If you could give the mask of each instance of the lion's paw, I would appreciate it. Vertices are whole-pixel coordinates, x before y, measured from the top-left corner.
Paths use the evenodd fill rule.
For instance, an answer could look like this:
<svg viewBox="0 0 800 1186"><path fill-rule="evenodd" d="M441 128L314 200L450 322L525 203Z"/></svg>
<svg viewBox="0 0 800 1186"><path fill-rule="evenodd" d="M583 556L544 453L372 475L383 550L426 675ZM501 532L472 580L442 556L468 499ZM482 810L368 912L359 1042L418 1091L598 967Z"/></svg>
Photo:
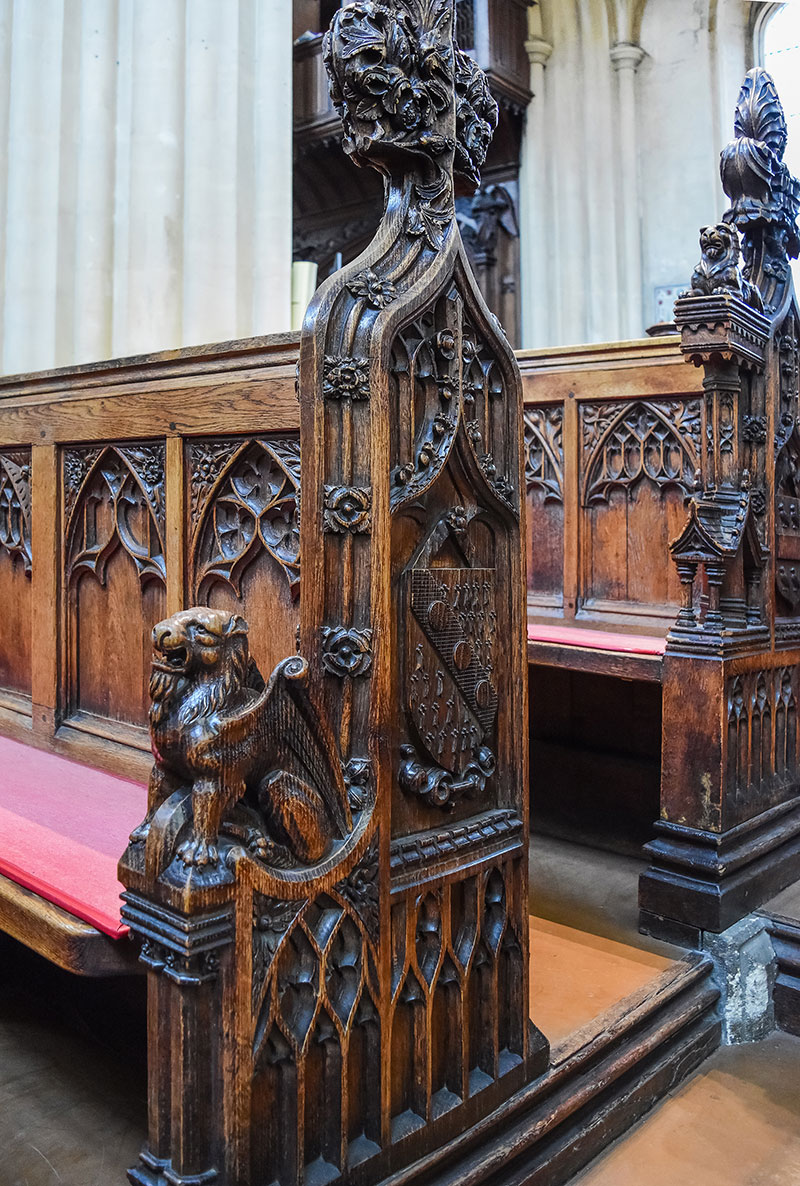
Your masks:
<svg viewBox="0 0 800 1186"><path fill-rule="evenodd" d="M178 858L186 865L192 867L202 867L218 864L219 856L217 846L201 837L193 837L182 844L178 851Z"/></svg>
<svg viewBox="0 0 800 1186"><path fill-rule="evenodd" d="M146 819L132 831L129 837L129 843L134 844L141 843L145 841L149 832L150 824L150 820Z"/></svg>

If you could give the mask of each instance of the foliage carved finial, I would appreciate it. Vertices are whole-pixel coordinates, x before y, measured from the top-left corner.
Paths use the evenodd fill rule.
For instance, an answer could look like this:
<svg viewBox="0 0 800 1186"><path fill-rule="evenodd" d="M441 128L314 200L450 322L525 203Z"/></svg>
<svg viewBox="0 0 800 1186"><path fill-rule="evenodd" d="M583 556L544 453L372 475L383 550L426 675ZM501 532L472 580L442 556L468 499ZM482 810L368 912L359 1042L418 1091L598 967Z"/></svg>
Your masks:
<svg viewBox="0 0 800 1186"><path fill-rule="evenodd" d="M396 160L403 167L412 159L422 166L427 182L452 169L476 188L480 182L480 171L498 119L498 109L481 69L453 43L453 0L398 0L390 5L376 0L357 0L338 11L324 43L324 59L330 78L332 98L344 125L344 150L360 164L371 163L388 172Z"/></svg>
<svg viewBox="0 0 800 1186"><path fill-rule="evenodd" d="M732 204L724 220L734 224L742 235L746 277L758 285L768 309L776 309L781 302L789 272L788 261L798 257L800 246L797 219L800 208L800 184L790 173L783 159L787 141L787 125L773 78L760 66L747 74L738 99L734 127L735 137L721 153L721 175L723 187Z"/></svg>

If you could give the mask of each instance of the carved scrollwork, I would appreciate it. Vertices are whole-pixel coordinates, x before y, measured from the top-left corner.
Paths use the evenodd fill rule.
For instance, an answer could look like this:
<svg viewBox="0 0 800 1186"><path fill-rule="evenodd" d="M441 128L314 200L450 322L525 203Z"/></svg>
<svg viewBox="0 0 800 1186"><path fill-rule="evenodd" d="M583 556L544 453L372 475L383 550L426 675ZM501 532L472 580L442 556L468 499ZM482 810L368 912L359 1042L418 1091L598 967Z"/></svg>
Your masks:
<svg viewBox="0 0 800 1186"><path fill-rule="evenodd" d="M294 439L271 438L266 440L226 442L203 442L189 446L192 519L194 528L193 555L194 596L204 601L212 584L220 580L227 582L240 597L242 575L264 550L284 572L294 596L299 593L299 443Z"/></svg>
<svg viewBox="0 0 800 1186"><path fill-rule="evenodd" d="M322 655L323 666L329 673L340 678L365 676L369 673L372 663L372 631L368 629L359 629L340 627L324 627L322 633L323 646Z"/></svg>
<svg viewBox="0 0 800 1186"><path fill-rule="evenodd" d="M491 94L486 76L469 55L456 49L456 122L455 171L463 176L476 188L480 185L480 173L485 161L487 152L497 125L499 113L497 104Z"/></svg>
<svg viewBox="0 0 800 1186"><path fill-rule="evenodd" d="M31 533L31 465L30 452L26 450L0 452L0 549L10 556L12 560L20 559L26 575L30 576L32 568Z"/></svg>
<svg viewBox="0 0 800 1186"><path fill-rule="evenodd" d="M695 473L699 466L701 431L701 409L699 400L669 401L588 405L582 409L584 472L583 500L585 505L607 499L614 488L630 490L643 479L648 479L661 489L670 485L678 486L687 496L693 490Z"/></svg>
<svg viewBox="0 0 800 1186"><path fill-rule="evenodd" d="M471 57L452 45L452 0L405 0L391 5L375 0L360 0L339 12L324 43L324 59L330 77L332 98L344 125L344 150L358 159L383 159L400 154L428 158L442 174L454 153L454 170L476 186L498 118L498 109L485 77ZM455 94L455 141L451 130Z"/></svg>
<svg viewBox="0 0 800 1186"><path fill-rule="evenodd" d="M421 762L413 745L403 744L400 749L402 759L398 777L399 785L405 793L418 796L430 805L439 808L452 809L463 797L479 799L485 790L487 780L495 773L496 763L494 755L487 746L481 746L476 750L475 760L467 765L459 777L441 767Z"/></svg>
<svg viewBox="0 0 800 1186"><path fill-rule="evenodd" d="M525 477L527 490L542 489L546 502L563 502L563 409L559 406L545 406L537 408L527 407L524 418Z"/></svg>
<svg viewBox="0 0 800 1186"><path fill-rule="evenodd" d="M165 450L163 444L66 450L63 460L65 507L67 514L67 574L69 579L81 571L91 572L103 584L108 560L119 545L133 558L142 583L151 579L165 581L164 540L164 476Z"/></svg>
<svg viewBox="0 0 800 1186"><path fill-rule="evenodd" d="M447 137L436 126L451 106L454 69L450 30L452 7L448 0L433 0L423 40L406 4L390 5L373 0L361 0L338 13L330 32L326 35L323 53L331 81L332 98L344 125L344 152L357 157L368 156L375 145L395 150L440 156L448 149Z"/></svg>

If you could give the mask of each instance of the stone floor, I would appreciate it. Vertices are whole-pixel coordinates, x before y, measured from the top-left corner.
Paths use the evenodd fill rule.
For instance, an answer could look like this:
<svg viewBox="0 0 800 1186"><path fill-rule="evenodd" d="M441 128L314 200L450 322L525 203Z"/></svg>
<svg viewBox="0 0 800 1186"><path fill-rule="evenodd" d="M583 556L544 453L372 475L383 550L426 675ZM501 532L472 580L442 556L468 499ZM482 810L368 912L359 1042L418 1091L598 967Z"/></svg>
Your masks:
<svg viewBox="0 0 800 1186"><path fill-rule="evenodd" d="M570 1186L800 1186L800 1039L775 1033L762 1043L721 1049L675 1093L660 1103L643 1121L578 1175Z"/></svg>
<svg viewBox="0 0 800 1186"><path fill-rule="evenodd" d="M141 979L94 982L70 977L0 935L0 1186L123 1186L125 1167L134 1163L145 1132L144 985ZM531 1012L553 1045L655 977L682 952L637 934L636 887L641 862L538 837L531 845ZM747 1183L751 1186L800 1186L800 1172L786 1163L783 1179L772 1164L783 1148L800 1166L800 1143L779 1138L800 1115L800 1041L775 1036L749 1059L739 1051L722 1051L704 1070L630 1135L630 1156L636 1158L647 1123L662 1124L667 1153L681 1126L695 1135L699 1153L706 1115L731 1111L743 1150L735 1163L774 1176L726 1179L726 1186ZM662 1159L665 1177L656 1177L634 1160L632 1169L605 1169L606 1160L596 1162L585 1181L597 1186L684 1186L687 1181L707 1186L723 1180L676 1169L674 1150ZM606 1156L622 1158L627 1142Z"/></svg>
<svg viewBox="0 0 800 1186"><path fill-rule="evenodd" d="M123 1186L125 1168L135 1162L146 1124L144 1045L145 1033L143 981L83 981L65 974L5 938L0 951L0 1186Z"/></svg>

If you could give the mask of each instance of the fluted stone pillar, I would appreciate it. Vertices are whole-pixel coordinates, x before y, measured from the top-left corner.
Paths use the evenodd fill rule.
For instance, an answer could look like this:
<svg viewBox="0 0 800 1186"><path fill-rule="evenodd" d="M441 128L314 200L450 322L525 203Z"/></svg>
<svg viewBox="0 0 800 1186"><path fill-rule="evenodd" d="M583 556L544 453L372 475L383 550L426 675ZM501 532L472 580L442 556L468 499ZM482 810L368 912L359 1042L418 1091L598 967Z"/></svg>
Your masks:
<svg viewBox="0 0 800 1186"><path fill-rule="evenodd" d="M284 0L255 0L254 43L254 216L251 252L252 266L252 333L257 334L291 329L292 131L292 6Z"/></svg>
<svg viewBox="0 0 800 1186"><path fill-rule="evenodd" d="M233 5L215 0L190 0L186 8L185 187L184 195L182 340L188 344L233 338L237 333L237 136L239 31Z"/></svg>
<svg viewBox="0 0 800 1186"><path fill-rule="evenodd" d="M546 141L545 69L554 47L540 35L533 35L525 45L531 66L530 84L533 97L527 110L520 173L520 248L523 265L521 270L522 292L522 347L531 347L549 342L549 304L545 288L537 276L534 261L541 258L547 217L543 159ZM541 19L537 9L532 11L531 21L536 20L540 31Z"/></svg>
<svg viewBox="0 0 800 1186"><path fill-rule="evenodd" d="M290 327L292 196L292 5L285 0L0 0L0 295L0 345L4 372L31 370L286 330Z"/></svg>
<svg viewBox="0 0 800 1186"><path fill-rule="evenodd" d="M635 86L636 72L645 55L640 46L622 41L612 46L610 53L612 63L618 78L619 128L619 190L621 270L621 331L624 338L642 337L644 330L642 283L642 244L640 194L637 152L636 90Z"/></svg>
<svg viewBox="0 0 800 1186"><path fill-rule="evenodd" d="M12 373L53 365L55 358L59 220L60 121L64 0L15 0L12 17L9 86L8 141L5 180L6 192L3 353L3 370Z"/></svg>
<svg viewBox="0 0 800 1186"><path fill-rule="evenodd" d="M74 249L71 255L73 283L67 276L63 299L68 302L70 287L74 295L72 311L73 341L63 343L64 361L102 359L111 356L114 249L114 201L116 142L118 5L107 0L81 0L78 69L78 91Z"/></svg>
<svg viewBox="0 0 800 1186"><path fill-rule="evenodd" d="M140 353L182 344L184 121L185 0L136 0L133 11L132 46L132 94L128 226L128 258L116 262L127 274L127 317L114 353Z"/></svg>

